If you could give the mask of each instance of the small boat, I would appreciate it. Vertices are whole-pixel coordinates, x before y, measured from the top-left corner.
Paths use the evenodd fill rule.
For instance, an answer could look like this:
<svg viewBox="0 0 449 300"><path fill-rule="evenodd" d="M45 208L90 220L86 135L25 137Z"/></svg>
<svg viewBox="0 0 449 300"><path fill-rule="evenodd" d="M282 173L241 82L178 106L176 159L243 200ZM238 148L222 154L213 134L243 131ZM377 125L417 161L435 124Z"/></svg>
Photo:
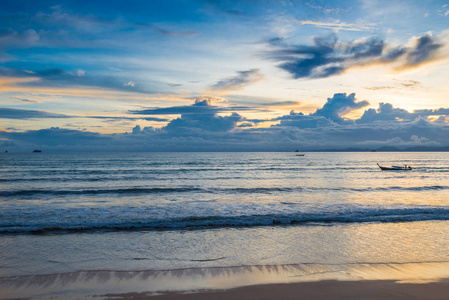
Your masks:
<svg viewBox="0 0 449 300"><path fill-rule="evenodd" d="M296 154L296 156L305 156L305 154Z"/></svg>
<svg viewBox="0 0 449 300"><path fill-rule="evenodd" d="M403 166L396 166L386 167L380 166L377 162L377 164L381 170L412 170L412 167L410 166L405 165Z"/></svg>
<svg viewBox="0 0 449 300"><path fill-rule="evenodd" d="M42 151L37 149L32 151L34 153L41 153Z"/></svg>

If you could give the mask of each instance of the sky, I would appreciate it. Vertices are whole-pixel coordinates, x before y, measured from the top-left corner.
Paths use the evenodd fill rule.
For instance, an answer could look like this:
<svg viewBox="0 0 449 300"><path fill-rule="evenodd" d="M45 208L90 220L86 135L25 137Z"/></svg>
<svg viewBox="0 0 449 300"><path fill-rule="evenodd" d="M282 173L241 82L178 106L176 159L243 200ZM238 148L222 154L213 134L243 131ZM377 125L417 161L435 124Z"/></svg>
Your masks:
<svg viewBox="0 0 449 300"><path fill-rule="evenodd" d="M427 0L300 1L286 0L169 0L165 1L1 0L0 5L0 152L61 151L277 151L347 149L375 149L392 146L402 149L413 147L449 147L449 1Z"/></svg>

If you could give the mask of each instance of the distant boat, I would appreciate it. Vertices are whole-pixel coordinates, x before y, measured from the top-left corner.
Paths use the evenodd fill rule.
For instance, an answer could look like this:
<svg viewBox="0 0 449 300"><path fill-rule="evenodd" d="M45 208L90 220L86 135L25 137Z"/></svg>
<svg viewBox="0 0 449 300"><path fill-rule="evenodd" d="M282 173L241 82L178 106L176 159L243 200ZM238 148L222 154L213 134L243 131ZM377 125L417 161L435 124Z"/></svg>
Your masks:
<svg viewBox="0 0 449 300"><path fill-rule="evenodd" d="M377 164L381 170L399 170L397 171L402 170L412 170L412 167L410 166L405 165L403 166L396 166L386 167L380 166L377 162Z"/></svg>
<svg viewBox="0 0 449 300"><path fill-rule="evenodd" d="M296 154L296 156L305 156L305 154ZM299 153L299 150L297 149L293 152L298 153Z"/></svg>
<svg viewBox="0 0 449 300"><path fill-rule="evenodd" d="M43 151L39 150L35 149L37 150L33 150L33 153L40 153Z"/></svg>

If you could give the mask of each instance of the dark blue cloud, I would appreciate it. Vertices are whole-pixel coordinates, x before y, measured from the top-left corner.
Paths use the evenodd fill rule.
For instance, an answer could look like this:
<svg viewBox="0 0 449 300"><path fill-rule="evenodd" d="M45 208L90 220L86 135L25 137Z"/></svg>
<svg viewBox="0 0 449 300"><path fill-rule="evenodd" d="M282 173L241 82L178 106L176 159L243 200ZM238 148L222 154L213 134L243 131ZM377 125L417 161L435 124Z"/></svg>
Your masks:
<svg viewBox="0 0 449 300"><path fill-rule="evenodd" d="M211 106L207 100L202 100L189 107L194 108L194 109L181 114L181 117L175 119L168 123L164 130L168 132L175 132L183 134L201 131L217 132L228 131L236 127L237 122L244 119L238 114L234 112L229 116L221 116L217 115L218 112L223 111L221 108Z"/></svg>
<svg viewBox="0 0 449 300"><path fill-rule="evenodd" d="M214 114L222 112L242 111L253 110L254 108L244 106L222 107L211 105L209 101L200 99L190 106L180 106L161 108L151 108L140 110L132 110L128 112L132 114L143 115L174 115L185 114L183 115L192 114L197 114L195 115L204 114Z"/></svg>
<svg viewBox="0 0 449 300"><path fill-rule="evenodd" d="M149 126L150 127L145 127L142 129L140 125L136 125L132 130L132 134L143 134L154 133L155 129L153 127Z"/></svg>
<svg viewBox="0 0 449 300"><path fill-rule="evenodd" d="M407 53L407 48L406 48L402 46L401 47L397 47L393 49L386 51L382 57L381 56L381 61L385 62L387 63L396 61L396 60L402 56Z"/></svg>
<svg viewBox="0 0 449 300"><path fill-rule="evenodd" d="M151 108L140 110L132 110L128 112L132 114L145 115L171 115L176 114L174 115L183 114L213 114L226 109L220 107L212 106L207 105L207 102L198 102L193 105L189 106L180 106L161 108Z"/></svg>
<svg viewBox="0 0 449 300"><path fill-rule="evenodd" d="M415 110L414 112L415 114L419 114L421 116L440 116L444 115L445 116L449 116L449 109L447 108L440 108L438 109L425 109Z"/></svg>
<svg viewBox="0 0 449 300"><path fill-rule="evenodd" d="M312 116L321 116L325 117L334 122L340 124L348 122L341 117L350 111L359 109L369 105L369 101L364 101L356 102L355 93L347 95L346 93L337 93L339 94L334 94L333 98L328 98L324 106L316 111Z"/></svg>
<svg viewBox="0 0 449 300"><path fill-rule="evenodd" d="M299 148L306 150L320 150L358 148L376 149L380 147L393 145L400 148L422 146L440 147L449 146L447 136L449 136L449 107L431 110L419 110L411 112L395 107L388 103L382 103L377 110L373 109L366 110L362 117L354 122L343 120L342 115L346 112L364 107L367 101L356 101L355 94L336 94L314 113L308 115L291 111L288 115L265 121L276 121L280 123L267 128L253 126L262 120L248 120L235 112L222 117L217 110L206 101L199 101L191 106L194 110L175 109L182 116L172 120L165 127L159 128L135 126L129 133L117 134L105 134L57 128L19 132L0 131L0 137L4 142L3 147L8 146L9 151L30 151L37 148L47 151L127 151L131 149L135 151L288 151ZM429 116L438 117L437 121L430 121Z"/></svg>
<svg viewBox="0 0 449 300"><path fill-rule="evenodd" d="M19 109L5 108L0 108L0 119L26 119L47 118L72 118L72 116L70 116L62 114L58 114L50 113L44 111L28 110Z"/></svg>
<svg viewBox="0 0 449 300"><path fill-rule="evenodd" d="M393 121L398 122L401 120L408 120L415 119L417 116L403 109L398 108L394 108L391 104L387 103L380 103L377 110L371 108L371 109L366 110L360 119L355 122L362 124L365 123L370 123L380 121Z"/></svg>
<svg viewBox="0 0 449 300"><path fill-rule="evenodd" d="M349 43L343 43L339 42L335 33L325 38L315 37L313 40L313 45L289 45L279 38L274 38L268 41L268 42L274 49L264 55L271 60L282 62L277 66L290 73L294 79L303 78L322 78L340 74L346 70L356 66L361 66L369 64L374 64L399 63L401 68L415 67L434 59L437 52L444 44L444 43L429 35L422 36L416 39L416 43L413 47L399 46L392 49L388 49L386 42L378 37L370 37L366 39ZM403 57L406 57L405 61L397 61Z"/></svg>
<svg viewBox="0 0 449 300"><path fill-rule="evenodd" d="M418 65L428 60L435 54L437 50L443 46L443 44L436 41L433 37L429 35L425 35L420 37L417 39L415 47L410 50L407 55L407 63L411 66Z"/></svg>
<svg viewBox="0 0 449 300"><path fill-rule="evenodd" d="M331 120L323 116L319 116L305 115L302 113L296 113L292 110L289 115L284 115L284 116L273 119L273 121L280 121L279 126L284 126L302 128L302 129L309 128L315 128L332 126L336 125Z"/></svg>
<svg viewBox="0 0 449 300"><path fill-rule="evenodd" d="M27 144L44 145L42 146L57 148L62 145L66 149L66 147L75 146L79 149L90 144L97 144L111 139L111 136L97 133L80 131L76 130L62 129L58 127L53 127L48 129L34 130L23 132L0 132L0 137L5 137L13 141L17 141L17 144L23 144L24 141Z"/></svg>
<svg viewBox="0 0 449 300"><path fill-rule="evenodd" d="M275 60L280 61L284 61L279 67L287 71L292 74L294 78L313 77L326 77L340 72L344 69L340 66L331 65L336 63L340 63L342 59L332 56L336 42L333 35L331 39L325 40L318 38L314 39L315 46L303 46L303 45L287 47L283 49L276 50L271 53L271 57ZM316 68L322 66L321 71Z"/></svg>
<svg viewBox="0 0 449 300"><path fill-rule="evenodd" d="M229 131L235 128L237 122L243 120L242 116L236 113L233 113L229 116L219 116L215 114L184 114L179 118L173 120L163 129L168 132L180 134L187 134L192 133L196 134L204 131L215 132Z"/></svg>
<svg viewBox="0 0 449 300"><path fill-rule="evenodd" d="M371 108L371 109L366 110L360 119L356 120L357 123L362 124L377 122L378 123L384 123L387 121L391 123L400 123L404 121L413 121L419 119L425 119L430 116L438 116L445 117L449 116L449 109L445 108L435 109L426 109L416 110L413 112L408 112L407 110L399 108L394 108L391 104L387 103L380 103L377 110Z"/></svg>
<svg viewBox="0 0 449 300"><path fill-rule="evenodd" d="M122 116L118 117L108 116L78 116L62 114L51 113L43 111L33 110L16 109L8 108L0 108L0 119L39 119L62 118L85 118L94 119L122 121L123 120L142 120L160 122L166 122L170 120L165 118L147 117L130 117Z"/></svg>
<svg viewBox="0 0 449 300"><path fill-rule="evenodd" d="M291 126L301 128L314 128L334 126L341 124L353 124L355 121L344 119L343 116L351 111L359 109L369 105L368 101L363 101L357 102L354 93L348 95L345 93L336 93L332 98L328 98L327 101L322 108L318 109L313 114L305 115L302 113L296 113L292 111L287 115L273 119L273 121L280 121L280 126Z"/></svg>
<svg viewBox="0 0 449 300"><path fill-rule="evenodd" d="M274 60L282 62L279 67L291 73L294 78L321 78L339 74L352 65L358 64L374 58L378 58L382 52L384 47L384 42L375 37L371 37L365 41L359 42L344 46L338 43L337 35L333 34L325 38L315 37L313 40L314 45L310 46L302 45L288 45L283 43L278 39L271 40L271 44L278 49L272 51L268 53L268 57Z"/></svg>
<svg viewBox="0 0 449 300"><path fill-rule="evenodd" d="M190 106L182 106L163 108L158 108L134 111L130 111L129 113L143 115L178 114L182 115L180 117L172 120L163 128L163 131L170 133L175 133L181 135L191 134L196 135L206 132L220 132L232 130L237 126L237 122L242 121L243 117L234 112L229 116L219 116L218 113L223 112L235 111L237 109L242 109L247 110L250 108L244 107L220 107L211 105L210 101L200 99ZM134 130L139 131L140 127Z"/></svg>
<svg viewBox="0 0 449 300"><path fill-rule="evenodd" d="M4 142L1 147L10 151L31 151L38 148L46 152L53 151L222 151L291 151L298 148L305 150L320 150L358 148L376 149L380 147L393 145L400 148L415 146L448 146L447 137L449 133L449 125L439 123L432 123L422 119L394 124L386 122L379 124L359 124L301 128L294 126L273 126L269 128L248 128L236 127L231 130L229 125L239 118L235 116L228 116L236 120L215 120L218 122L223 121L226 126L218 126L214 123L209 124L210 131L204 130L205 123L201 124L201 120L190 119L186 122L173 122L171 131L164 128L157 130L147 127L143 129L136 125L131 134L104 134L55 128L33 131L21 132L10 132L0 131L0 137Z"/></svg>

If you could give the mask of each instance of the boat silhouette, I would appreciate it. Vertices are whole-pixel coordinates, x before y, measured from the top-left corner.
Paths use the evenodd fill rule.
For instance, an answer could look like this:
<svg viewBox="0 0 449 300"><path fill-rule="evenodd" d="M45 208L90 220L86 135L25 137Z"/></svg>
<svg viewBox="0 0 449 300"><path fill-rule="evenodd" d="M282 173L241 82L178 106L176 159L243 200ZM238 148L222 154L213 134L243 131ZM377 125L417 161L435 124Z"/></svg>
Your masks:
<svg viewBox="0 0 449 300"><path fill-rule="evenodd" d="M412 170L412 167L410 166L405 165L403 166L394 166L388 167L380 166L377 162L377 164L381 170L399 170L397 171L402 170Z"/></svg>

